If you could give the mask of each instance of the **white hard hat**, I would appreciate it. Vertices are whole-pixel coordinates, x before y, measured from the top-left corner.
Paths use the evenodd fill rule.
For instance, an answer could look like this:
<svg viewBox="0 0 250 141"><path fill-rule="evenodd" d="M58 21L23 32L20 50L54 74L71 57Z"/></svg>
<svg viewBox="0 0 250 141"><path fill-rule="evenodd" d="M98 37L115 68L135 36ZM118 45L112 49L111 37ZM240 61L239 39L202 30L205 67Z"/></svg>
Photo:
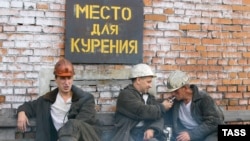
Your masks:
<svg viewBox="0 0 250 141"><path fill-rule="evenodd" d="M176 90L189 83L189 78L186 73L179 70L171 72L165 83L167 87L167 92L172 92Z"/></svg>
<svg viewBox="0 0 250 141"><path fill-rule="evenodd" d="M138 64L136 65L131 69L129 79L133 78L142 77L149 76L156 77L156 76L151 69L150 66L149 66L146 64Z"/></svg>

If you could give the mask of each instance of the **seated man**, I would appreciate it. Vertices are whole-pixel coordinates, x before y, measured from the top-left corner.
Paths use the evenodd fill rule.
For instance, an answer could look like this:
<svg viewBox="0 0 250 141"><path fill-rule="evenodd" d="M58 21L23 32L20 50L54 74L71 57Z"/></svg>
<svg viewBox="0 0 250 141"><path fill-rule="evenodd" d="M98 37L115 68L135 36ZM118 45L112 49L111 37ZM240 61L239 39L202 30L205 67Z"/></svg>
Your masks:
<svg viewBox="0 0 250 141"><path fill-rule="evenodd" d="M158 103L153 95L147 91L152 87L152 80L155 75L149 66L145 64L137 64L131 69L130 76L131 81L132 79L132 84L130 84L120 91L117 101L115 117L115 125L116 129L113 141L163 141L164 137L162 132L164 124L163 116L166 110L170 108L173 104L166 100L161 103Z"/></svg>
<svg viewBox="0 0 250 141"><path fill-rule="evenodd" d="M36 134L35 141L100 141L97 131L95 127L96 120L95 115L95 104L93 95L89 93L83 91L79 88L73 85L73 80L74 70L73 65L69 61L65 59L60 59L56 64L54 69L55 81L57 85L57 88L49 92L44 95L33 101L26 102L18 108L18 117L17 121L18 129L23 132L26 131L26 128L29 123L29 118L36 118Z"/></svg>
<svg viewBox="0 0 250 141"><path fill-rule="evenodd" d="M174 104L170 110L166 112L165 119L167 125L172 127L173 135L170 141L217 141L217 132L219 124L224 124L224 117L222 112L219 107L215 104L214 100L204 91L200 91L196 85L189 84L189 77L184 72L180 71L175 71L171 73L167 79L167 91L171 93L175 98Z"/></svg>

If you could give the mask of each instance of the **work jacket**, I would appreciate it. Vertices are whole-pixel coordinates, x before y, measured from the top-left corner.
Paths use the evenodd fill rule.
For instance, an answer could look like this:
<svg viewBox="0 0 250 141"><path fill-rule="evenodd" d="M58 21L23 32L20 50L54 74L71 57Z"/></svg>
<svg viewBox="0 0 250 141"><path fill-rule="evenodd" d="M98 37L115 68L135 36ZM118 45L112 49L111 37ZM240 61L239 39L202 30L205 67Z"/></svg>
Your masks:
<svg viewBox="0 0 250 141"><path fill-rule="evenodd" d="M79 88L73 85L71 90L72 92L72 103L69 111L68 112L68 121L65 126L64 126L57 132L52 121L50 110L51 110L51 105L55 102L58 92L58 88L54 89L53 91L49 92L35 100L26 102L22 105L18 107L17 112L24 111L27 117L36 119L36 134L35 141L57 141L59 136L72 136L79 139L81 141L99 141L98 130L95 126L96 122L96 115L94 98L92 94L83 91ZM82 129L88 130L87 131L81 130ZM80 130L78 130L80 126Z"/></svg>
<svg viewBox="0 0 250 141"><path fill-rule="evenodd" d="M129 141L130 137L130 132L140 121L144 121L144 125L145 123L149 129L154 129L155 133L155 136L159 136L162 135L162 132L164 124L163 114L165 113L165 110L162 104L156 101L154 96L150 94L149 94L146 106L141 93L140 92L136 90L132 84L130 84L122 90L121 90L117 100L117 105L115 115L115 133L113 139L113 141Z"/></svg>
<svg viewBox="0 0 250 141"><path fill-rule="evenodd" d="M182 101L179 101L175 100L174 103L173 107L165 114L165 122L167 125L172 127L173 135L173 139L177 136L179 132L183 131L187 131L190 135L191 141L196 140L202 141L205 138L209 135L216 135L219 123L220 124L224 124L224 118L223 114L221 110L216 104L212 98L205 92L203 91L199 91L197 86L193 85L190 85L191 90L192 88L193 94L191 106L191 114L194 120L198 123L198 127L196 127L193 129L186 129L181 123L179 119L179 113L180 105Z"/></svg>

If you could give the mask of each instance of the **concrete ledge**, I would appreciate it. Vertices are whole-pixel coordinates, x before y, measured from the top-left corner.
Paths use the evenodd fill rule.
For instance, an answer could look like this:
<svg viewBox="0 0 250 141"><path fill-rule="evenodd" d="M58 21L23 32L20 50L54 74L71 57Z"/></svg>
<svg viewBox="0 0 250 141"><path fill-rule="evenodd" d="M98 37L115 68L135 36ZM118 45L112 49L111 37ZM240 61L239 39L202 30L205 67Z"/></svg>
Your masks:
<svg viewBox="0 0 250 141"><path fill-rule="evenodd" d="M225 121L226 123L233 122L250 122L250 110L233 110L227 111L229 110L223 110L224 118L225 116Z"/></svg>
<svg viewBox="0 0 250 141"><path fill-rule="evenodd" d="M0 140L3 141L33 141L32 136L34 139L35 127L35 121L34 119L30 119L30 123L31 125L29 131L30 132L24 133L17 132L16 127L16 119L15 110L6 109L2 109L1 111L0 109ZM113 136L114 126L114 113L112 112L98 112L97 114L97 118L99 121L103 135L102 133L101 141L110 141L111 137ZM230 123L236 124L234 123L241 124L249 124L250 120L250 110L236 110L232 111L222 110L224 114L226 124L232 124Z"/></svg>
<svg viewBox="0 0 250 141"><path fill-rule="evenodd" d="M30 125L27 130L27 132L22 133L17 131L16 126L17 128L17 121L15 111L17 110L11 109L4 109L0 110L0 141L34 141L35 135L35 131L36 126L35 119L29 119ZM97 115L97 119L99 120L99 124L102 132L101 140L104 141L110 141L113 135L114 127L114 113L112 112L98 112Z"/></svg>

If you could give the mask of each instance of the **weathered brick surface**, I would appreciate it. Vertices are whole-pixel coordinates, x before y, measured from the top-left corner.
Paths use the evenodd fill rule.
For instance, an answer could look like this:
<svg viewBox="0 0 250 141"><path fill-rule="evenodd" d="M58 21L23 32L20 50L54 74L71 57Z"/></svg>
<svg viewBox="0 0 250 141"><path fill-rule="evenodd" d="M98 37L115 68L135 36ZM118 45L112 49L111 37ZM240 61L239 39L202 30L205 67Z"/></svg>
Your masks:
<svg viewBox="0 0 250 141"><path fill-rule="evenodd" d="M0 96L0 103L4 103L5 101L5 96Z"/></svg>

